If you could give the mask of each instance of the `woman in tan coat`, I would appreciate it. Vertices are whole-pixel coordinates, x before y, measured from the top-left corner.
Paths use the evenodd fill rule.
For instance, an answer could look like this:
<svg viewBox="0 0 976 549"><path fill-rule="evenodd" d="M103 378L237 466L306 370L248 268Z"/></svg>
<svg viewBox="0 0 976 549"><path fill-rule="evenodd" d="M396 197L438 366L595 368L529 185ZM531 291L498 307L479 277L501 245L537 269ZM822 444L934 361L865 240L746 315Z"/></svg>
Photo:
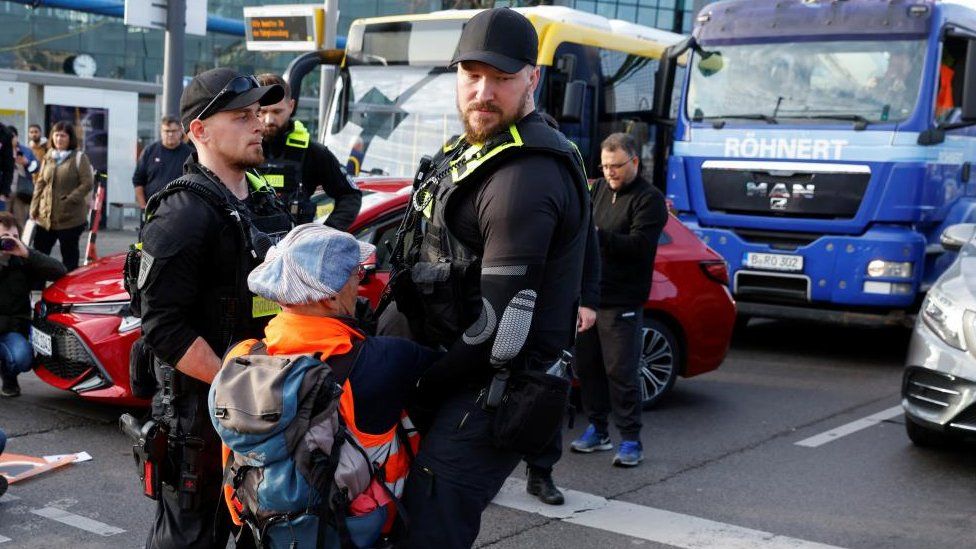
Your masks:
<svg viewBox="0 0 976 549"><path fill-rule="evenodd" d="M50 254L55 242L59 243L63 264L70 271L78 267L80 254L79 243L80 237L85 228L89 205L89 199L93 186L93 171L88 157L77 149L77 139L73 125L66 122L58 122L52 127L49 142L53 145L45 156L36 182L29 215L37 224L34 242L35 248L42 253Z"/></svg>

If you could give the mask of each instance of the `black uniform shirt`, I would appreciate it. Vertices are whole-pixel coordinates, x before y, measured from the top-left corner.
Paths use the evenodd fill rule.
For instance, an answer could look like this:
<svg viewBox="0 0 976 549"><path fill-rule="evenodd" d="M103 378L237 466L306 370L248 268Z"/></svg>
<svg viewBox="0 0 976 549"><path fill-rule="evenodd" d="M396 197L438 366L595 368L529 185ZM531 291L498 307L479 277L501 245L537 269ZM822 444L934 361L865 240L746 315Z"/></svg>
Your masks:
<svg viewBox="0 0 976 549"><path fill-rule="evenodd" d="M512 156L480 182L453 198L446 217L448 227L458 239L482 257L481 281L467 281L480 286L481 314L462 319L463 336L451 344L445 357L434 366L430 375L439 377L438 384L458 377L483 381L493 372L492 366L506 363L517 357L539 360L554 360L573 343L581 284L589 205L585 189L579 189L566 162L549 153L531 152ZM526 122L544 124L538 114L532 113Z"/></svg>
<svg viewBox="0 0 976 549"><path fill-rule="evenodd" d="M302 170L302 190L308 198L321 186L325 193L334 200L334 208L324 224L340 230L347 230L358 214L361 206L362 194L349 177L345 169L327 147L311 139L305 155ZM290 121L289 126L270 141L264 142L264 152L267 160L279 159L284 153L287 135L294 129L294 122Z"/></svg>
<svg viewBox="0 0 976 549"><path fill-rule="evenodd" d="M246 285L246 277L255 264L242 249L240 230L227 214L218 211L192 192L182 191L165 197L141 232L143 256L139 279L142 301L142 329L147 342L156 356L168 364L175 365L197 337L202 337L219 357L236 340L261 336L260 330L243 330L251 315L251 296ZM209 180L209 187L224 195L228 202L247 215L249 200L239 201L225 186ZM235 333L229 337L221 332L223 324L231 321L236 307L237 320ZM190 160L187 164L187 173L204 173L202 166Z"/></svg>

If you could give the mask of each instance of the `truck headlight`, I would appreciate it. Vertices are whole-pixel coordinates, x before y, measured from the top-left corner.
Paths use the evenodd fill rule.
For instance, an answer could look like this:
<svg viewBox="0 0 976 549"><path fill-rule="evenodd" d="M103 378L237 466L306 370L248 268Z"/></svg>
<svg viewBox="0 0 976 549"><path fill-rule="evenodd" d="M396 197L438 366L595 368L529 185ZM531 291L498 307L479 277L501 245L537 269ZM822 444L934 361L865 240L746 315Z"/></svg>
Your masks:
<svg viewBox="0 0 976 549"><path fill-rule="evenodd" d="M875 278L902 278L911 279L913 271L913 262L895 262L878 259L870 261L866 271L868 277Z"/></svg>
<svg viewBox="0 0 976 549"><path fill-rule="evenodd" d="M929 291L927 296L921 308L923 322L945 343L960 350L966 350L966 346L962 338L962 327L965 310L957 305L939 290L934 289Z"/></svg>

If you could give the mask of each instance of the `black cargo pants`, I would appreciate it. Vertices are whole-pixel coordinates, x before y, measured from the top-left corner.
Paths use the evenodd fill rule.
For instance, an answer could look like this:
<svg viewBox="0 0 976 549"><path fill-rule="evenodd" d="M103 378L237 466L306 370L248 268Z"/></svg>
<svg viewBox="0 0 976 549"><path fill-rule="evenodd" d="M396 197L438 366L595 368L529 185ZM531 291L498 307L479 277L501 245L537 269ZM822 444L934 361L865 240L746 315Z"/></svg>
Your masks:
<svg viewBox="0 0 976 549"><path fill-rule="evenodd" d="M638 440L642 422L642 412L639 385L639 372L642 343L643 314L640 306L625 308L601 308L597 313L596 326L578 336L576 369L579 379L583 406L591 424L601 433L608 433L608 420L611 415L624 440Z"/></svg>
<svg viewBox="0 0 976 549"><path fill-rule="evenodd" d="M518 453L498 449L492 444L491 433L492 414L483 410L476 401L478 391L472 390L458 393L448 398L435 415L430 429L424 437L406 483L402 500L409 519L409 528L407 539L397 547L412 549L469 549L479 534L481 515L518 463L521 457Z"/></svg>

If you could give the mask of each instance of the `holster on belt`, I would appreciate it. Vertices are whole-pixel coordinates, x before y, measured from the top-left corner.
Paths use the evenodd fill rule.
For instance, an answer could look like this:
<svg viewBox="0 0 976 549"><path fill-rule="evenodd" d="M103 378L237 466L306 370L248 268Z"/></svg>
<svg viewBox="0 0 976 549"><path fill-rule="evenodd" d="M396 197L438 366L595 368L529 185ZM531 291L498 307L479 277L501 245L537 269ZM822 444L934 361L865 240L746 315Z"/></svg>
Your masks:
<svg viewBox="0 0 976 549"><path fill-rule="evenodd" d="M133 441L132 452L137 468L144 495L154 500L158 499L162 481L161 477L162 465L167 457L168 437L168 430L166 425L152 420L142 423L130 414L123 414L120 418L120 430Z"/></svg>

